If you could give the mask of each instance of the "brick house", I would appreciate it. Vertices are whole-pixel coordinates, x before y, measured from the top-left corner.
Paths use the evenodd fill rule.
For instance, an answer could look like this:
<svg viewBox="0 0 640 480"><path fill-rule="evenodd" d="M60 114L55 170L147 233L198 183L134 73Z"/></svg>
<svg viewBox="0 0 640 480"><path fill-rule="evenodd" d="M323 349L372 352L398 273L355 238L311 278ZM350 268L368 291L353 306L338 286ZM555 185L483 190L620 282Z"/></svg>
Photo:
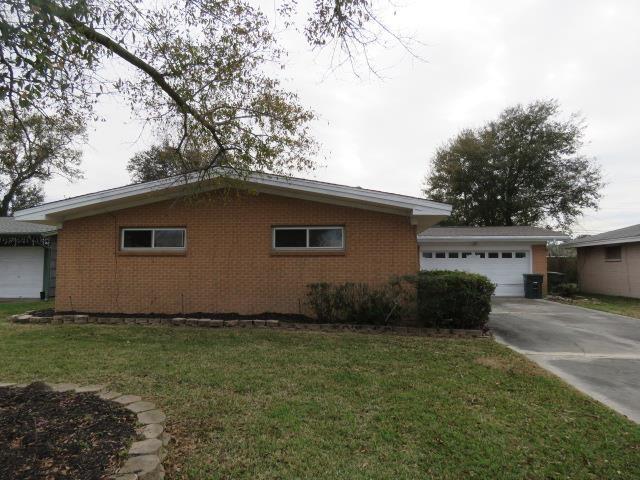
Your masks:
<svg viewBox="0 0 640 480"><path fill-rule="evenodd" d="M414 273L419 269L417 234L450 214L451 206L423 199L315 181L255 173L250 176L242 189L220 188L220 182L198 182L176 178L131 185L49 203L18 212L16 219L59 226L56 309L63 311L144 313L236 312L242 314L267 312L290 313L305 312L306 285L315 281L385 283L391 276Z"/></svg>

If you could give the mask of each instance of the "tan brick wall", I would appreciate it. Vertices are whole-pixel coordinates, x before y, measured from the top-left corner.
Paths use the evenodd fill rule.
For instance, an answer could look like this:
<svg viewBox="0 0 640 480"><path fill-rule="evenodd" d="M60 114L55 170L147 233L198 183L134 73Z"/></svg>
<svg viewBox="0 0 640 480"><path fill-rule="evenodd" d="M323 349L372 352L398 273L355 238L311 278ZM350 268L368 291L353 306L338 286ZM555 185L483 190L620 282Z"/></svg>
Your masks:
<svg viewBox="0 0 640 480"><path fill-rule="evenodd" d="M239 193L225 197L220 193L200 195L198 201L187 199L162 202L64 222L58 237L58 263L56 309L96 312L157 313L204 312L236 312L246 314L269 311L297 313L302 310L307 284L314 282L385 282L391 275L413 273L418 270L418 256L415 227L411 225L408 217L264 194ZM344 255L318 256L305 255L287 256L273 255L271 249L271 225L344 225L346 248ZM121 227L187 227L187 250L184 256L131 256L119 252L119 232Z"/></svg>
<svg viewBox="0 0 640 480"><path fill-rule="evenodd" d="M542 274L544 275L543 292L547 293L548 289L547 266L547 249L546 245L532 245L532 269L533 273Z"/></svg>
<svg viewBox="0 0 640 480"><path fill-rule="evenodd" d="M578 280L580 289L586 293L597 293L618 296L640 298L640 243L621 244L621 261L606 261L605 256L605 246L585 247L577 249Z"/></svg>

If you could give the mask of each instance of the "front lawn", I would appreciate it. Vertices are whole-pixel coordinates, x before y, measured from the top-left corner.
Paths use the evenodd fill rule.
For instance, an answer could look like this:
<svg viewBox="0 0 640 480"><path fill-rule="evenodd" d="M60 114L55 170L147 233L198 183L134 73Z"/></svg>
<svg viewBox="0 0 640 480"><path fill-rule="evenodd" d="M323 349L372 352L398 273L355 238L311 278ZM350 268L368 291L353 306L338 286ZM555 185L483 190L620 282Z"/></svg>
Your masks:
<svg viewBox="0 0 640 480"><path fill-rule="evenodd" d="M14 325L0 319L0 381L26 382L38 379L54 382L107 383L118 391L138 394L157 403L168 415L168 430L177 438L167 457L168 478L190 479L345 478L351 479L482 478L640 478L640 427L577 392L513 352L489 340L458 340L344 333L295 332L260 329L206 329L132 326L70 325Z"/></svg>
<svg viewBox="0 0 640 480"><path fill-rule="evenodd" d="M624 297L604 295L594 294L580 294L577 298L562 300L562 302L611 313L623 315L640 319L640 299Z"/></svg>

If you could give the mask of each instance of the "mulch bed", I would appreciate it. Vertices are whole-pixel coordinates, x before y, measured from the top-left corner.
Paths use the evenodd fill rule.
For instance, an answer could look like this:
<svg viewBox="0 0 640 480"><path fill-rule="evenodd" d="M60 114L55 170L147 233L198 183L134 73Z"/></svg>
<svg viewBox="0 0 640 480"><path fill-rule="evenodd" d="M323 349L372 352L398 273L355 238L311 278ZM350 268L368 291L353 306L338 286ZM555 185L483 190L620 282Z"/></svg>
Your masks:
<svg viewBox="0 0 640 480"><path fill-rule="evenodd" d="M117 404L103 400L93 394L68 392L62 393L51 391L44 383L34 383L24 388L0 387L0 479L47 480L100 480L115 472L121 460L120 456L127 453L130 444L135 436L136 415Z"/></svg>

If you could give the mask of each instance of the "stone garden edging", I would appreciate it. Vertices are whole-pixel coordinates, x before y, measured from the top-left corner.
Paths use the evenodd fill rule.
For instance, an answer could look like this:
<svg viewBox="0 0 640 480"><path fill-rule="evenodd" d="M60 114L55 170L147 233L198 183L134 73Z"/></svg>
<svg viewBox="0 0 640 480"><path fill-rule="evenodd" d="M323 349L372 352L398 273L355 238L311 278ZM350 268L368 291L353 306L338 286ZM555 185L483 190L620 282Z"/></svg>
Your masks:
<svg viewBox="0 0 640 480"><path fill-rule="evenodd" d="M278 320L248 319L235 319L231 320L177 317L173 318L157 317L108 317L84 315L55 315L51 317L42 317L26 313L9 317L11 322L21 324L70 324L137 325L185 326L207 328L242 327L275 328L290 330L331 331L348 331L368 333L390 333L404 335L437 337L472 338L487 338L491 336L488 332L472 329L443 329L387 325L332 324L283 322Z"/></svg>
<svg viewBox="0 0 640 480"><path fill-rule="evenodd" d="M80 386L76 384L66 383L55 384L46 383L53 391L60 392L90 393L96 395L102 399L120 404L137 415L137 428L138 440L133 442L126 456L123 464L114 475L107 477L113 480L163 480L165 475L162 463L166 455L166 450L171 437L164 429L166 415L151 402L144 401L138 395L124 395L118 392L106 390L106 385L94 385ZM28 384L0 383L0 387L26 387Z"/></svg>

